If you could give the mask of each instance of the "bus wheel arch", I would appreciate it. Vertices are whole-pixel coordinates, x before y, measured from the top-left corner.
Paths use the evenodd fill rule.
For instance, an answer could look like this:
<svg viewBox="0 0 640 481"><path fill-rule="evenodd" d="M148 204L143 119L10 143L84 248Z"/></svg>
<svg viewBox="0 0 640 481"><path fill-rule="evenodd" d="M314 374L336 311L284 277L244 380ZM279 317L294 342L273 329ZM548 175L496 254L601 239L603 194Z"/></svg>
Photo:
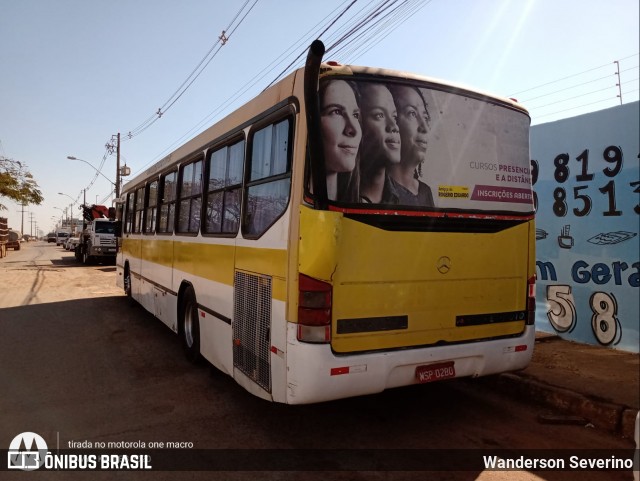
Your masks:
<svg viewBox="0 0 640 481"><path fill-rule="evenodd" d="M197 363L200 357L200 330L196 295L195 290L191 284L187 282L183 282L180 288L178 298L178 333L187 359L193 363Z"/></svg>

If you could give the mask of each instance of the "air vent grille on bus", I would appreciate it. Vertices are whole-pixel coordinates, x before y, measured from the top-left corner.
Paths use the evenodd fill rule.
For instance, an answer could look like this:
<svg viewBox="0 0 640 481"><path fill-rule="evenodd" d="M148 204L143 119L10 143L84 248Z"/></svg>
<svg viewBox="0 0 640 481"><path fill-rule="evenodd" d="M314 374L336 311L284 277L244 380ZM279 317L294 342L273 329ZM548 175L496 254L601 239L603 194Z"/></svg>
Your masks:
<svg viewBox="0 0 640 481"><path fill-rule="evenodd" d="M234 313L232 325L233 329L233 356L234 366L252 379L266 391L271 392L270 363L270 335L271 313L271 278L237 271L234 278Z"/></svg>

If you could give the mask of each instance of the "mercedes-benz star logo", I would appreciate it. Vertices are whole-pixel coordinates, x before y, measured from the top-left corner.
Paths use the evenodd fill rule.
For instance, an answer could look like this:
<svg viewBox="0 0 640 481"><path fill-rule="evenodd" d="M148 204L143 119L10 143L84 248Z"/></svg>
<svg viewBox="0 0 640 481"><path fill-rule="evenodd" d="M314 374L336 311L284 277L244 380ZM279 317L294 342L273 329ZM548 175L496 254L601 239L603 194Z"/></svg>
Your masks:
<svg viewBox="0 0 640 481"><path fill-rule="evenodd" d="M451 267L451 260L448 256L443 256L438 259L437 264L437 270L442 274L447 274L449 271Z"/></svg>

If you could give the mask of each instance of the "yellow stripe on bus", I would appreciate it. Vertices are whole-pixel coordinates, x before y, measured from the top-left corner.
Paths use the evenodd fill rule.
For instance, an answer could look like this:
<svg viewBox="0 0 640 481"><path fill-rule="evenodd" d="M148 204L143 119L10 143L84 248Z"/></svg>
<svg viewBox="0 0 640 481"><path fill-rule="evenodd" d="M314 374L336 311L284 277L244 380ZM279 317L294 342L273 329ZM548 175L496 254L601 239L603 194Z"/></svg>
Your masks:
<svg viewBox="0 0 640 481"><path fill-rule="evenodd" d="M122 250L125 255L138 259L144 255L144 260L164 267L171 268L208 280L232 286L234 281L234 269L265 275L272 277L272 298L282 301L286 301L286 280L287 250L246 247L237 247L232 245L207 244L178 241L171 239L128 239L124 238L122 246Z"/></svg>

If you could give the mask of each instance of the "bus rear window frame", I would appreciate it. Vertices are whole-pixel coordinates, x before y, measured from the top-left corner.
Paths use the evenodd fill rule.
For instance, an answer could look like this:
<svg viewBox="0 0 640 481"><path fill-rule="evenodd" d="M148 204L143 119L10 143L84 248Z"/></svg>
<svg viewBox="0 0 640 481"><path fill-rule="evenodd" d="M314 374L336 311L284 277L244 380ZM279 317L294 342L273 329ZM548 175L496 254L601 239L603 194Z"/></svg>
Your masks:
<svg viewBox="0 0 640 481"><path fill-rule="evenodd" d="M381 82L387 84L405 85L416 88L423 88L438 91L469 98L511 110L527 117L531 123L531 117L529 113L495 97L461 87L436 83L426 80L409 79L393 76L358 72L349 75L341 74L333 74L327 77L321 77L320 81L342 80L356 83L361 82ZM312 192L311 185L311 159L309 151L309 144L308 139L306 143L304 169L303 200L315 209L328 211L347 209L362 210L363 215L372 214L376 211L387 211L390 215L392 211L443 212L456 212L456 209L432 207L423 208L415 206L392 204L371 204L344 202L335 200L325 199L327 208L323 209L316 207L318 203L318 196ZM536 213L534 208L531 213L509 211L509 215L516 217L525 217ZM491 217L495 215L494 211L480 211L484 215ZM477 212L479 211L470 209L463 212ZM322 164L322 171L326 168ZM376 206L367 208L362 206Z"/></svg>

